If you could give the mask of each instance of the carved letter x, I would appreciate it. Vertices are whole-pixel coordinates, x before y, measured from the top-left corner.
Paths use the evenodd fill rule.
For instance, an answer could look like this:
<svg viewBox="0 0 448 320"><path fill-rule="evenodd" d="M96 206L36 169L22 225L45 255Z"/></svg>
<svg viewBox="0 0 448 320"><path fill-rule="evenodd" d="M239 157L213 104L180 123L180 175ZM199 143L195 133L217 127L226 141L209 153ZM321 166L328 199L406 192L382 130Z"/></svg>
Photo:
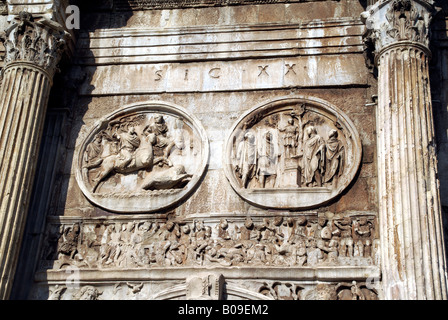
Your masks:
<svg viewBox="0 0 448 320"><path fill-rule="evenodd" d="M295 64L289 65L291 64L285 64L286 68L287 66L287 71L285 75L287 75L291 70L292 72L292 73L296 74L296 73L294 69Z"/></svg>
<svg viewBox="0 0 448 320"><path fill-rule="evenodd" d="M267 68L270 66L268 65L264 66L258 66L258 67L260 71L260 72L258 76L258 77L262 75L264 73L268 76L270 75L267 72Z"/></svg>

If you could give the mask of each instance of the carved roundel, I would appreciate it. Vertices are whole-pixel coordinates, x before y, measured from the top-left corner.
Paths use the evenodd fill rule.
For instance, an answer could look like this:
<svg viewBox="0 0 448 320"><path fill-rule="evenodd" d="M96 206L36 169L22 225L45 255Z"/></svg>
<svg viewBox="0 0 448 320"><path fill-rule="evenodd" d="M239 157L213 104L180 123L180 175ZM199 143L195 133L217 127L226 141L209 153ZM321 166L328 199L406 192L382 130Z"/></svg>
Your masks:
<svg viewBox="0 0 448 320"><path fill-rule="evenodd" d="M353 180L360 165L362 150L359 134L353 124L346 115L328 102L316 98L304 97L281 98L251 109L242 116L233 127L225 145L224 158L224 168L226 176L234 190L244 199L252 204L266 208L289 209L308 209L324 204L338 196Z"/></svg>
<svg viewBox="0 0 448 320"><path fill-rule="evenodd" d="M124 213L148 213L167 208L178 203L189 195L200 180L205 171L208 159L209 147L207 137L201 124L181 107L163 102L154 101L135 104L116 111L96 124L81 146L75 160L77 165L76 179L84 195L93 203L109 211Z"/></svg>

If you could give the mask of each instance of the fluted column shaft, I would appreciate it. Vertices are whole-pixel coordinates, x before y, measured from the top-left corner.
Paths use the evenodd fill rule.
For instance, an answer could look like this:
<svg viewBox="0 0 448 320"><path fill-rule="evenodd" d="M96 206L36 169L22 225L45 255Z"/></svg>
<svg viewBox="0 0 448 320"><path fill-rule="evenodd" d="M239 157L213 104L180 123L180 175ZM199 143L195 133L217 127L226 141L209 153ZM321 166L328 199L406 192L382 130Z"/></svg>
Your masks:
<svg viewBox="0 0 448 320"><path fill-rule="evenodd" d="M40 143L52 80L57 64L60 58L64 34L61 30L55 30L53 22L35 21L29 13L24 13L19 16L19 21L11 25L2 36L7 54L2 72L2 84L0 88L0 277L0 299L8 299L12 288L30 199Z"/></svg>
<svg viewBox="0 0 448 320"><path fill-rule="evenodd" d="M37 158L50 88L50 82L48 76L42 71L30 65L19 64L4 70L3 87L0 93L1 110L0 119L1 126L0 131L0 166L1 170L0 191L1 204L0 211L0 270L1 274L0 291L2 300L8 298L12 284L17 263L17 259L22 238Z"/></svg>
<svg viewBox="0 0 448 320"><path fill-rule="evenodd" d="M438 188L431 95L429 84L428 63L427 53L421 47L413 44L402 43L390 47L381 54L379 64L377 126L380 214L383 274L383 279L385 286L385 296L391 299L446 299L446 288L444 252L440 202Z"/></svg>
<svg viewBox="0 0 448 320"><path fill-rule="evenodd" d="M443 237L442 216L439 194L439 183L437 177L437 165L428 61L430 54L428 47L428 33L431 7L426 1L394 0L375 5L366 26L372 28L371 39L374 43L378 70L377 147L378 163L379 217L380 227L382 282L385 299L447 299L447 283L445 250Z"/></svg>

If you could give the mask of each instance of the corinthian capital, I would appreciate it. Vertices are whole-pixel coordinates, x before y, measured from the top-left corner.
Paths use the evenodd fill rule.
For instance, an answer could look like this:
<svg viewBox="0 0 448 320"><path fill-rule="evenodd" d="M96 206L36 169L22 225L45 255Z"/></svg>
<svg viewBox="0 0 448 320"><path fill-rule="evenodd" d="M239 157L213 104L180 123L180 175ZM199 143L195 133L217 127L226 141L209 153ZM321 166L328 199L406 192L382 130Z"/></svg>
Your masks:
<svg viewBox="0 0 448 320"><path fill-rule="evenodd" d="M24 62L33 64L45 70L50 76L54 75L63 52L66 46L66 40L69 35L59 24L44 18L34 19L30 13L25 12L21 12L6 30L0 34L0 39L3 43L6 51L4 62L5 62L5 68L14 63Z"/></svg>
<svg viewBox="0 0 448 320"><path fill-rule="evenodd" d="M390 45L398 43L413 43L428 48L429 46L429 27L435 10L433 5L433 1L427 0L384 0L379 1L362 14L362 18L367 28L364 40L372 45L375 51L375 55L379 53Z"/></svg>

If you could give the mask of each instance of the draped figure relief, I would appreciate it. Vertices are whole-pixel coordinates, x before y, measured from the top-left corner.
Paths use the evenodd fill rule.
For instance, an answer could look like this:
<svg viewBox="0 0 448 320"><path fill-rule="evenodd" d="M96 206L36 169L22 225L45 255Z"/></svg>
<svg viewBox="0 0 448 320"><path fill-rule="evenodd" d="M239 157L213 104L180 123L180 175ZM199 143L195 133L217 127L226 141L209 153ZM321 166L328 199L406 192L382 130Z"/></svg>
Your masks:
<svg viewBox="0 0 448 320"><path fill-rule="evenodd" d="M250 203L264 207L279 208L295 208L299 209L315 207L331 200L346 188L358 170L361 158L361 142L356 129L347 116L335 107L320 99L300 97L295 99L281 98L252 109L241 117L233 128L226 145L225 172L229 181L236 192Z"/></svg>

